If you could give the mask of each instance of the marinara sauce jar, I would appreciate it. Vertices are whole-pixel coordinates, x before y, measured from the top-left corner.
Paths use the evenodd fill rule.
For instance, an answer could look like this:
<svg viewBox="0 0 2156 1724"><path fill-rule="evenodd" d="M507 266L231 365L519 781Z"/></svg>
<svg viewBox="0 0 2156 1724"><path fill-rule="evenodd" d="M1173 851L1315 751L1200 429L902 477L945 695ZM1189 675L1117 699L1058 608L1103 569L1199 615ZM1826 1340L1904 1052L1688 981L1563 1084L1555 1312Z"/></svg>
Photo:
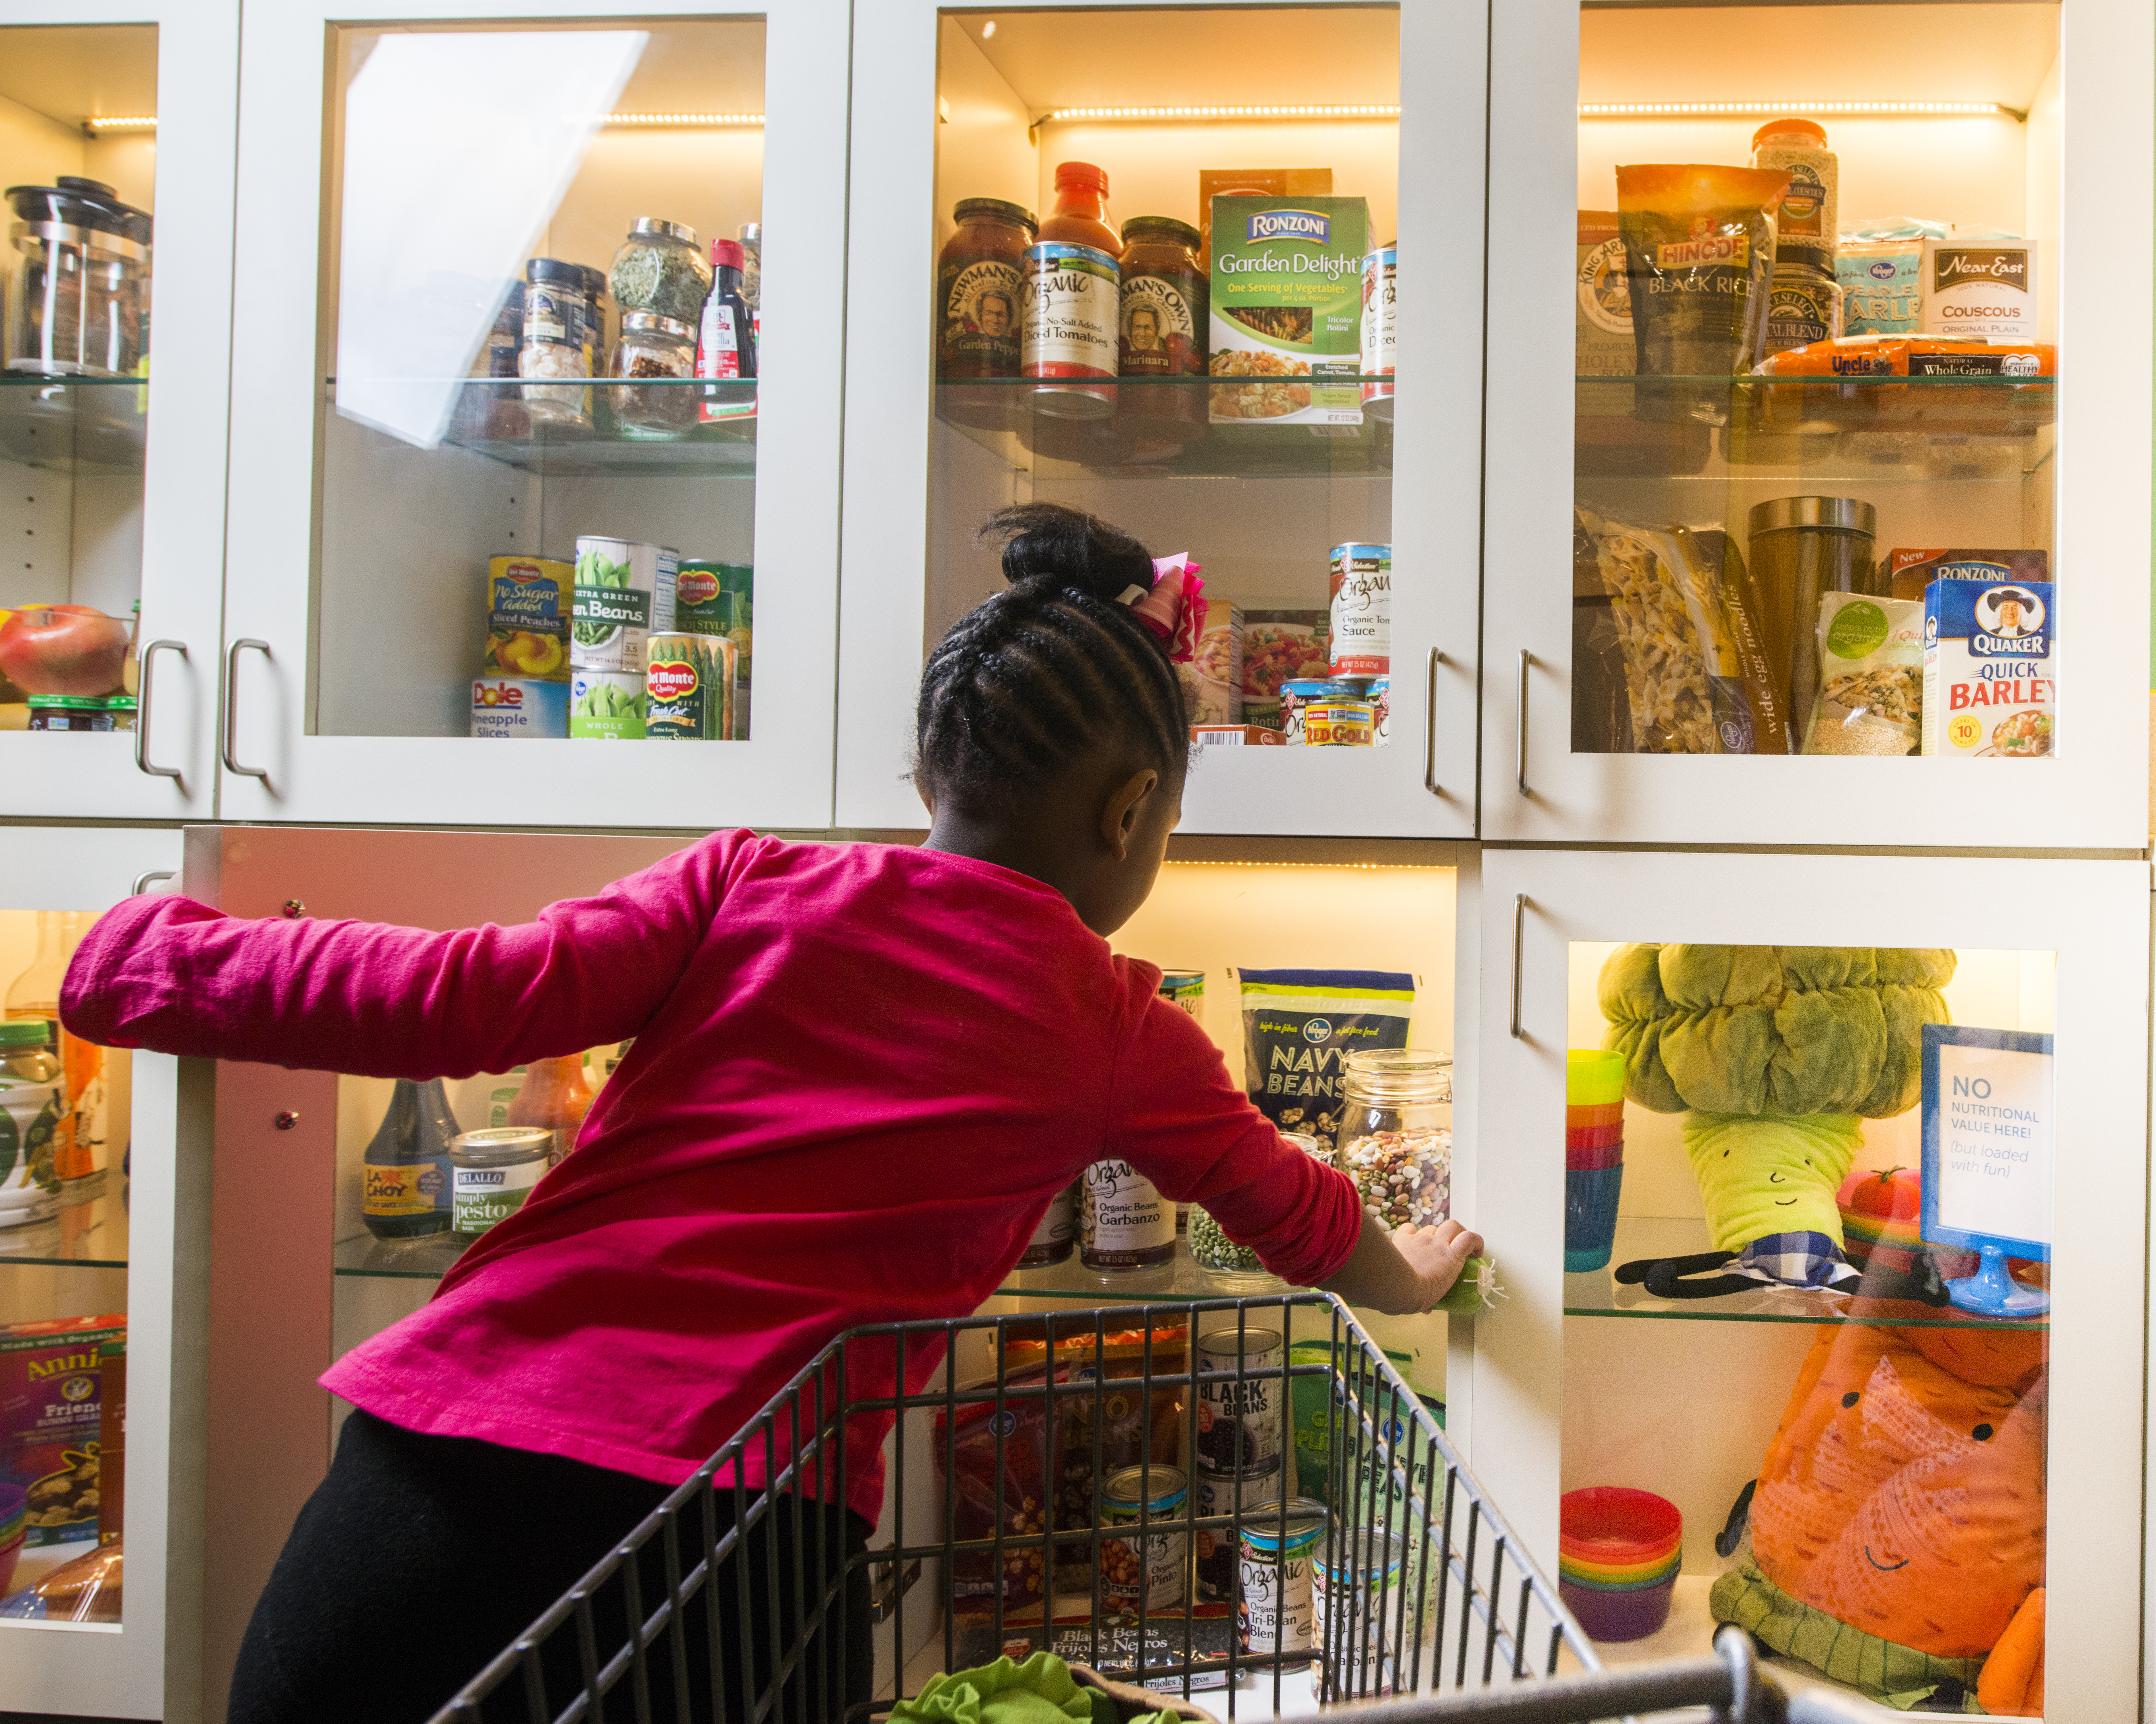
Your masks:
<svg viewBox="0 0 2156 1724"><path fill-rule="evenodd" d="M1207 418L1199 383L1178 381L1204 375L1209 297L1207 275L1198 259L1200 236L1194 226L1164 216L1138 216L1124 223L1120 260L1119 377L1153 380L1142 387L1121 392L1120 412L1127 418L1202 429Z"/></svg>

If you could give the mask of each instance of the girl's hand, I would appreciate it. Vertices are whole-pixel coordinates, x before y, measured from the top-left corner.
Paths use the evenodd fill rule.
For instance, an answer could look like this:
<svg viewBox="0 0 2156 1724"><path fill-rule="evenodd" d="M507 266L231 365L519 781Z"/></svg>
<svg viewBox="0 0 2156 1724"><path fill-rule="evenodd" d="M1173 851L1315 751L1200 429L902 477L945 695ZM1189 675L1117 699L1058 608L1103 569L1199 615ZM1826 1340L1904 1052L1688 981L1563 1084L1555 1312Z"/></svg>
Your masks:
<svg viewBox="0 0 2156 1724"><path fill-rule="evenodd" d="M1425 1312L1453 1288L1468 1257L1484 1253L1484 1243L1480 1235L1466 1229L1456 1219L1448 1219L1433 1226L1402 1228L1391 1234L1392 1243L1407 1265L1422 1279L1425 1295L1421 1308Z"/></svg>

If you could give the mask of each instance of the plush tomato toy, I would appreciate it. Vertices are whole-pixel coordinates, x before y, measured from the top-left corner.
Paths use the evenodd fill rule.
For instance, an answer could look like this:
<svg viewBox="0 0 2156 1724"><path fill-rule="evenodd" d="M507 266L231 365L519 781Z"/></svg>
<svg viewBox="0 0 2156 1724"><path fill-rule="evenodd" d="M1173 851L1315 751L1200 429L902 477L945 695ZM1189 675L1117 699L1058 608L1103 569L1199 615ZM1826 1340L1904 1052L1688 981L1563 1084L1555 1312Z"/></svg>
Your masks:
<svg viewBox="0 0 2156 1724"><path fill-rule="evenodd" d="M126 624L94 608L69 604L25 607L10 613L0 628L0 675L28 693L92 698L120 690L129 639Z"/></svg>
<svg viewBox="0 0 2156 1724"><path fill-rule="evenodd" d="M1917 1169L1896 1167L1882 1171L1864 1170L1851 1174L1837 1192L1837 1206L1843 1213L1871 1216L1890 1221L1914 1222L1921 1210L1921 1180Z"/></svg>

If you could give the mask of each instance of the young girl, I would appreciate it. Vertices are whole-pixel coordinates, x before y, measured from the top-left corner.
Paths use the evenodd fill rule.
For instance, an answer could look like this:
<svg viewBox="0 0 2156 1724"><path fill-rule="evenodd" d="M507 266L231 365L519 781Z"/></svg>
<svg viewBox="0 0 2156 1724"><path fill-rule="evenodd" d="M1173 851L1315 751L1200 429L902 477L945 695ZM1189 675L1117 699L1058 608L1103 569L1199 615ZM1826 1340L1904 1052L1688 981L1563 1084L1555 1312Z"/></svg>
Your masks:
<svg viewBox="0 0 2156 1724"><path fill-rule="evenodd" d="M568 1157L516 1213L466 1250L427 1307L342 1357L321 1381L354 1406L327 1478L305 1507L252 1619L233 1685L234 1724L416 1724L433 1713L834 1337L854 1326L972 1314L1012 1269L1053 1197L1095 1159L1125 1157L1172 1198L1199 1202L1281 1277L1389 1313L1426 1311L1481 1242L1458 1226L1389 1237L1366 1219L1352 1182L1286 1144L1235 1085L1204 1030L1157 994L1157 968L1112 955L1106 940L1147 899L1178 818L1189 746L1185 697L1163 639L1185 636L1182 572L1161 576L1140 544L1087 516L1037 505L996 516L1008 587L957 623L928 659L918 699L916 782L933 824L921 847L803 844L721 832L588 900L550 906L534 923L438 932L346 922L235 920L182 896L132 899L95 926L69 968L61 1013L73 1033L105 1044L415 1080L492 1071L634 1037ZM807 1535L837 1557L860 1549L880 1509L885 1414L849 1429L849 1502L814 1506ZM850 1396L895 1393L893 1347L866 1342L849 1352ZM866 1610L846 1611L848 1697L865 1698ZM941 1355L914 1346L906 1388L921 1390ZM785 1544L751 1558L792 1567Z"/></svg>

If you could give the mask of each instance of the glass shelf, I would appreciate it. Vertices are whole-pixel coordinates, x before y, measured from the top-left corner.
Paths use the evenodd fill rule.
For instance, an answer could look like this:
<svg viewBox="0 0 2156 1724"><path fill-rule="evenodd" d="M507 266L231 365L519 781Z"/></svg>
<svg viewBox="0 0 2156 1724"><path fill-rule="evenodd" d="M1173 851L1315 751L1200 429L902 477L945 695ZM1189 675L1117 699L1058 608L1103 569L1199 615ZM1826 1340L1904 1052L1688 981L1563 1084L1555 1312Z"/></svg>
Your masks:
<svg viewBox="0 0 2156 1724"><path fill-rule="evenodd" d="M367 1233L338 1240L334 1248L333 1272L339 1276L439 1281L475 1238L444 1231L409 1239L385 1240Z"/></svg>
<svg viewBox="0 0 2156 1724"><path fill-rule="evenodd" d="M1824 1290L1768 1286L1710 1299L1672 1301L1658 1298L1640 1285L1617 1284L1613 1270L1630 1261L1705 1254L1712 1249L1704 1218L1620 1217L1609 1267L1564 1275L1564 1316L1672 1321L1817 1324L1850 1321L1880 1323L1898 1327L1991 1329L2048 1329L2048 1318L2003 1321L1949 1307L1934 1308L1907 1301L1865 1300Z"/></svg>
<svg viewBox="0 0 2156 1724"><path fill-rule="evenodd" d="M28 1265L125 1270L128 1265L129 1215L123 1198L125 1182L106 1172L62 1189L59 1209L47 1219L22 1226L0 1229L0 1266Z"/></svg>
<svg viewBox="0 0 2156 1724"><path fill-rule="evenodd" d="M757 379L714 386L701 379L595 379L584 383L550 385L591 390L593 425L588 428L533 421L526 406L522 382L478 380L462 382L443 442L545 477L608 475L650 477L753 474L757 452L757 420L754 415L661 437L620 428L612 403L624 389L692 398L716 386L736 405L755 403ZM336 378L325 379L324 408L334 411Z"/></svg>
<svg viewBox="0 0 2156 1724"><path fill-rule="evenodd" d="M0 375L0 459L36 469L91 475L141 476L144 472L147 403L147 380L133 378L60 379Z"/></svg>
<svg viewBox="0 0 2156 1724"><path fill-rule="evenodd" d="M1359 425L1267 425L1261 421L1208 423L1210 382L1195 378L1127 378L1101 381L1114 392L1115 402L1088 417L1040 410L1042 399L1093 404L1081 391L1043 397L1037 378L1005 378L937 383L935 391L937 418L1014 468L1042 474L1092 472L1136 476L1379 478L1390 480L1393 455L1394 423L1365 413ZM1334 378L1329 383L1358 383L1361 378Z"/></svg>

